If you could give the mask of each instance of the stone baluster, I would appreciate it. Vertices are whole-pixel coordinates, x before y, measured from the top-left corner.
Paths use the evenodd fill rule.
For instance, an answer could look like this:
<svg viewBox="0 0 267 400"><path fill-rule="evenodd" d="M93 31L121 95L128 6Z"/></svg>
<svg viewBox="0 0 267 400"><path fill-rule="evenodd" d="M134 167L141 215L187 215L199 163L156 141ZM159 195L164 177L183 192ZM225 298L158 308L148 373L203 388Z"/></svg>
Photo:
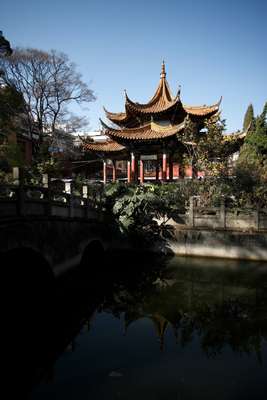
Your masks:
<svg viewBox="0 0 267 400"><path fill-rule="evenodd" d="M51 216L52 214L52 200L50 182L50 176L49 178L48 174L43 174L42 177L42 184L43 186L46 190L46 196L45 196L47 204L46 207L46 214L47 216Z"/></svg>
<svg viewBox="0 0 267 400"><path fill-rule="evenodd" d="M24 216L26 211L25 209L25 205L26 195L24 185L24 172L23 168L18 168L18 182L19 182L17 194L17 212L18 216Z"/></svg>
<svg viewBox="0 0 267 400"><path fill-rule="evenodd" d="M13 167L12 173L13 177L13 182L15 185L19 185L20 172L18 167Z"/></svg>
<svg viewBox="0 0 267 400"><path fill-rule="evenodd" d="M82 197L86 199L88 198L88 186L87 185L83 185L82 188Z"/></svg>
<svg viewBox="0 0 267 400"><path fill-rule="evenodd" d="M42 174L42 184L44 188L48 188L49 184L48 181L49 183L49 179L48 174Z"/></svg>
<svg viewBox="0 0 267 400"><path fill-rule="evenodd" d="M69 195L68 197L69 213L69 217L73 217L74 211L74 206L72 190L72 186L71 182L65 182L65 193Z"/></svg>
<svg viewBox="0 0 267 400"><path fill-rule="evenodd" d="M254 218L255 230L258 231L259 231L260 221L260 211L258 205L256 209L254 212Z"/></svg>
<svg viewBox="0 0 267 400"><path fill-rule="evenodd" d="M225 203L225 199L223 197L221 198L220 207L219 220L220 220L219 224L220 228L225 229L226 225L226 214Z"/></svg>
<svg viewBox="0 0 267 400"><path fill-rule="evenodd" d="M194 222L194 210L195 200L193 196L191 198L190 196L189 205L189 220L188 222L190 227L194 227L195 223Z"/></svg>
<svg viewBox="0 0 267 400"><path fill-rule="evenodd" d="M88 197L88 187L87 185L83 185L82 188L82 198L84 210L84 214L85 218L89 218L90 212L91 211L90 204Z"/></svg>

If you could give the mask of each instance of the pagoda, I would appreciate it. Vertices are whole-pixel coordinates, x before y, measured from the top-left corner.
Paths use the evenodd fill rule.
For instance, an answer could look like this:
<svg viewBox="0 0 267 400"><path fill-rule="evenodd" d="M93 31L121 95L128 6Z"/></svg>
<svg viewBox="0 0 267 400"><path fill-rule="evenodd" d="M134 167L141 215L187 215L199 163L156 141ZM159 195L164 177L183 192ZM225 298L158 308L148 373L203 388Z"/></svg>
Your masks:
<svg viewBox="0 0 267 400"><path fill-rule="evenodd" d="M163 60L160 76L160 80L154 95L147 103L143 104L131 100L125 90L125 111L119 113L109 112L104 108L106 117L111 122L107 124L100 119L103 134L107 137L107 141L100 143L92 143L84 141L83 146L85 151L95 152L103 161L103 182L107 182L107 159L111 159L113 163L113 181L116 181L116 161L121 160L127 161L127 181L144 183L145 162L154 163L155 169L155 179L164 181L173 179L174 161L177 165L182 159L182 155L186 153L186 147L183 141L183 134L187 120L194 121L194 125L199 132L204 126L204 121L219 112L220 101L210 106L189 106L182 103L180 95L180 90L173 96L166 78L165 64ZM183 177L183 169L179 167L179 176Z"/></svg>

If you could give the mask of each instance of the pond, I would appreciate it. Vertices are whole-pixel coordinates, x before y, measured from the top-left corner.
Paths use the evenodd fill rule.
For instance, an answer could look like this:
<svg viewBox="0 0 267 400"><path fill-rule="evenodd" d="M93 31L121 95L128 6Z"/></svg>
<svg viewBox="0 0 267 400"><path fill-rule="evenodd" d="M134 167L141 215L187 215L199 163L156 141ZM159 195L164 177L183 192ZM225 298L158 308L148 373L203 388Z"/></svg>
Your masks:
<svg viewBox="0 0 267 400"><path fill-rule="evenodd" d="M30 400L79 399L144 399L148 400L175 399L267 399L267 264L260 263L175 257L165 259L148 255L110 254L104 264L92 270L70 272L58 285L51 320L45 319L46 325L35 348L34 368L29 371L27 377L31 374L31 388L29 396ZM28 340L27 355L32 354L31 340ZM34 323L31 327L36 339L36 331Z"/></svg>

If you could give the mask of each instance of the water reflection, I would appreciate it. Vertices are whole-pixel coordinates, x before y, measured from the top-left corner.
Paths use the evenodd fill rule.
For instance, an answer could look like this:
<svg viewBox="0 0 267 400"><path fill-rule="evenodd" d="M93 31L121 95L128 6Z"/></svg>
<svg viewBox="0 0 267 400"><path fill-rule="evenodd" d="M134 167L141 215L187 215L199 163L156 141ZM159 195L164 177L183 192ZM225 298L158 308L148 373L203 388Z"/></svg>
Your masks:
<svg viewBox="0 0 267 400"><path fill-rule="evenodd" d="M110 254L94 272L83 269L64 278L58 287L56 306L51 321L55 335L53 340L38 342L50 357L43 366L42 372L46 371L43 381L35 386L30 396L31 399L78 399L82 398L99 399L175 399L180 398L215 399L265 399L266 388L267 332L267 266L259 263L188 259L180 258L160 259L147 255L119 254ZM53 361L63 352L56 363Z"/></svg>
<svg viewBox="0 0 267 400"><path fill-rule="evenodd" d="M103 308L107 312L111 312L115 317L124 312L125 333L130 325L143 318L149 318L152 322L159 341L160 350L164 350L164 340L167 329L172 329L175 341L183 347L190 344L196 333L201 339L201 344L204 354L209 357L215 357L227 344L234 351L241 353L255 352L261 362L261 341L267 339L267 313L266 309L267 297L267 269L262 265L251 263L244 263L201 260L174 258L161 272L160 276L147 287L141 287L144 283L133 290L125 286L117 287L105 301Z"/></svg>

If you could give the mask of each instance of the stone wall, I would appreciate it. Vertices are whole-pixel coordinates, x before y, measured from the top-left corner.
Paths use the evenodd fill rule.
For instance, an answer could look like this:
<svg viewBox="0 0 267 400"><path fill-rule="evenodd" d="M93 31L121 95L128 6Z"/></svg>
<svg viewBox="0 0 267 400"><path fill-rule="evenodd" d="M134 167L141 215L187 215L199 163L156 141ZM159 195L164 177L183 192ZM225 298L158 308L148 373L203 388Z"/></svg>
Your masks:
<svg viewBox="0 0 267 400"><path fill-rule="evenodd" d="M193 228L181 229L180 224L173 224L174 228L174 238L168 241L167 246L169 250L177 255L190 256L215 257L233 259L241 259L267 261L267 232L249 232L203 229L197 229Z"/></svg>

